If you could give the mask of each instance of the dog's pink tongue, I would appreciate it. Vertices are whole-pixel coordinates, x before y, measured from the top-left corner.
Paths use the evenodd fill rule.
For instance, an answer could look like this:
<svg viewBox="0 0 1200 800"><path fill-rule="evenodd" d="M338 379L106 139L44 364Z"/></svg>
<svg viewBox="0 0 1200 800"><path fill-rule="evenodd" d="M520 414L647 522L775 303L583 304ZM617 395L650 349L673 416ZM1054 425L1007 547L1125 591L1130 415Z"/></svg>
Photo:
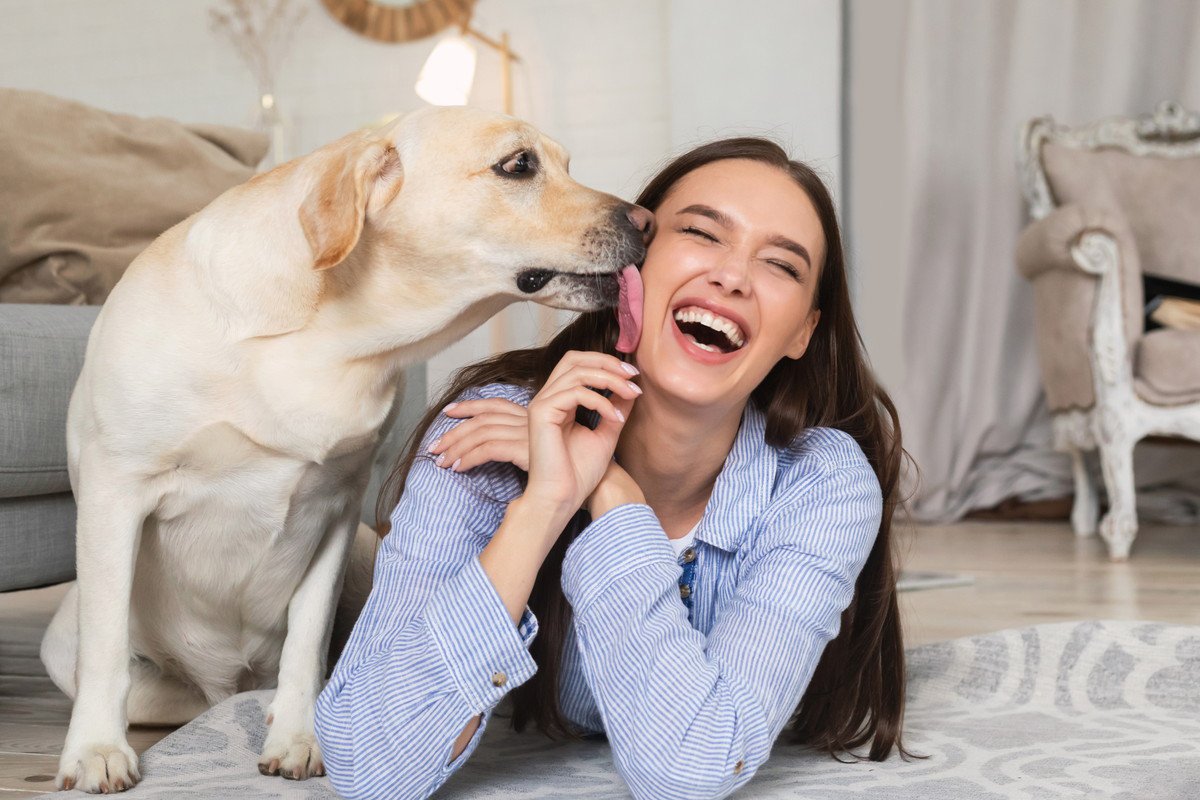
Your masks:
<svg viewBox="0 0 1200 800"><path fill-rule="evenodd" d="M643 287L638 268L634 265L626 265L618 275L619 295L617 313L620 330L616 348L619 352L630 353L635 351L639 342L642 324L643 304Z"/></svg>

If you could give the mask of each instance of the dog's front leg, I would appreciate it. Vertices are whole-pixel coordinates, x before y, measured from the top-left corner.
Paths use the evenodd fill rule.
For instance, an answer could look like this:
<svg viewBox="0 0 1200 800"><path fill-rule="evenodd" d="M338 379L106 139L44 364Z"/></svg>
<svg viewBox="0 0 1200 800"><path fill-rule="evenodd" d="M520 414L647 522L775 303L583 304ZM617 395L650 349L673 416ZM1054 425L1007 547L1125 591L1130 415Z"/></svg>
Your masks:
<svg viewBox="0 0 1200 800"><path fill-rule="evenodd" d="M77 788L91 793L123 791L140 781L136 754L126 740L126 705L130 684L130 606L135 560L143 524L149 510L136 482L123 483L114 477L112 467L84 451L81 456L77 497L77 577L79 597L79 636L76 669L76 697L55 783L59 788Z"/></svg>
<svg viewBox="0 0 1200 800"><path fill-rule="evenodd" d="M347 556L359 523L355 515L338 521L327 532L288 606L288 628L281 655L277 689L269 710L268 722L270 727L258 764L261 774L300 780L326 774L314 728L315 702L323 681L334 612L341 589Z"/></svg>

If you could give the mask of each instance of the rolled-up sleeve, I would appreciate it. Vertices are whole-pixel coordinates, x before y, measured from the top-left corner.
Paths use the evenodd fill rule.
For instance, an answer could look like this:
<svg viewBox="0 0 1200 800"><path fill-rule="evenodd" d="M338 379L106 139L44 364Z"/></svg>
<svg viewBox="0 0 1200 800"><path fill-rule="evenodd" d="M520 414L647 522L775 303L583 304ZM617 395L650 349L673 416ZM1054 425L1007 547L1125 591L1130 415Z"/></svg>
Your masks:
<svg viewBox="0 0 1200 800"><path fill-rule="evenodd" d="M874 542L882 516L882 496L877 478L865 458L858 463L818 466L775 498L754 530L754 541L744 543L734 597L720 613L707 637L690 624L680 593L681 568L654 511L645 504L619 505L592 522L569 547L563 563L563 589L573 608L584 673L598 704L618 769L635 798L721 798L743 786L769 757L772 744L798 705L826 644L838 633L841 615L852 599L856 579ZM703 580L703 562L698 564L697 581Z"/></svg>
<svg viewBox="0 0 1200 800"><path fill-rule="evenodd" d="M346 798L427 798L474 753L498 701L537 672L528 648L537 633L537 620L528 606L516 626L479 561L479 554L502 520L506 505L476 491L484 477L442 470L424 456L417 458L409 474L405 494L393 512L391 532L380 544L372 591L331 678L316 702L316 732L331 783ZM478 714L483 718L466 749L451 763L452 748L468 722ZM443 418L427 434L423 449L454 422Z"/></svg>

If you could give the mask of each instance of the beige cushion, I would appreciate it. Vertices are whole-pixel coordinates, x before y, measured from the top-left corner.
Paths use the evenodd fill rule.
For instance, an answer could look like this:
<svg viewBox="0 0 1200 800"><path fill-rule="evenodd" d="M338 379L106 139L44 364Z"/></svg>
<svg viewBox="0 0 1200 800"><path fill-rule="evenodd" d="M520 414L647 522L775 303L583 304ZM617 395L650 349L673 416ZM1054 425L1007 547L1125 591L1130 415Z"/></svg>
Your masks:
<svg viewBox="0 0 1200 800"><path fill-rule="evenodd" d="M1041 152L1051 190L1059 205L1070 202L1114 208L1124 213L1133 232L1145 272L1187 282L1200 283L1200 157L1178 158L1133 155L1122 150L1110 148L1087 151L1047 142Z"/></svg>
<svg viewBox="0 0 1200 800"><path fill-rule="evenodd" d="M1052 411L1090 408L1095 402L1091 357L1091 331L1099 281L1097 276L1086 272L1074 262L1071 252L1085 233L1095 231L1108 233L1117 241L1122 274L1126 341L1136 342L1143 330L1139 256L1123 213L1102 207L1067 204L1054 209L1049 215L1030 224L1020 235L1016 251L1019 270L1025 277L1033 282L1036 335L1040 367L1048 404Z"/></svg>
<svg viewBox="0 0 1200 800"><path fill-rule="evenodd" d="M1141 269L1123 269L1121 286L1127 338L1134 358L1135 391L1147 402L1166 406L1200 400L1200 333L1161 329L1143 335L1141 271L1187 282L1200 283L1200 157L1176 158L1137 156L1116 148L1084 150L1047 142L1041 154L1051 192L1059 204L1075 204L1105 211L1127 223L1127 236L1137 249L1129 258L1122 246L1122 266L1135 265ZM1069 405L1077 405L1085 396L1080 392L1070 392ZM1080 368L1070 385L1078 390L1084 370ZM1039 324L1053 311L1039 308Z"/></svg>
<svg viewBox="0 0 1200 800"><path fill-rule="evenodd" d="M163 118L148 119L106 112L40 93L0 89L0 250L0 302L83 304L101 304L131 260L162 232L203 207L223 191L250 178L269 145L267 137L259 132L208 125L186 125Z"/></svg>
<svg viewBox="0 0 1200 800"><path fill-rule="evenodd" d="M1200 400L1200 331L1158 329L1145 334L1137 344L1134 368L1135 376L1135 391L1147 402L1162 405L1173 405Z"/></svg>
<svg viewBox="0 0 1200 800"><path fill-rule="evenodd" d="M1105 212L1112 218L1120 218L1130 233L1130 240L1135 247L1140 264L1138 269L1124 269L1133 262L1123 252L1121 289L1127 342L1132 345L1144 330L1144 302L1141 274L1143 270L1157 272L1148 260L1159 255L1151 242L1165 234L1147 223L1144 205L1161 206L1163 188L1154 184L1154 178L1159 175L1163 159L1141 158L1116 150L1083 151L1048 143L1043 147L1042 156L1050 189L1060 205L1071 203ZM1136 173L1140 164L1146 172L1135 181L1139 191L1147 191L1145 201L1140 201L1119 183L1130 173ZM1200 192L1200 172L1198 172L1196 189Z"/></svg>

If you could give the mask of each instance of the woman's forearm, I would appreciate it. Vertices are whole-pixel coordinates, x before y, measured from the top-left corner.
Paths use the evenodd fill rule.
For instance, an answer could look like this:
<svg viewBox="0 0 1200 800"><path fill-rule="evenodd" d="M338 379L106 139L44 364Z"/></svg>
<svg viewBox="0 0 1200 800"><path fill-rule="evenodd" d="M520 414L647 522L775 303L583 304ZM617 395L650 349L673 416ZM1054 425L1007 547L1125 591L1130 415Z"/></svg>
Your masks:
<svg viewBox="0 0 1200 800"><path fill-rule="evenodd" d="M548 502L526 495L510 503L501 524L479 557L482 566L505 605L514 624L518 624L526 606L539 570L554 543L574 513Z"/></svg>
<svg viewBox="0 0 1200 800"><path fill-rule="evenodd" d="M554 543L572 515L551 504L539 502L537 498L523 496L509 504L503 521L479 557L482 567L503 601L514 624L518 624L529 599L538 571ZM482 720L482 715L477 715L468 722L455 742L451 757L451 763L466 749Z"/></svg>

